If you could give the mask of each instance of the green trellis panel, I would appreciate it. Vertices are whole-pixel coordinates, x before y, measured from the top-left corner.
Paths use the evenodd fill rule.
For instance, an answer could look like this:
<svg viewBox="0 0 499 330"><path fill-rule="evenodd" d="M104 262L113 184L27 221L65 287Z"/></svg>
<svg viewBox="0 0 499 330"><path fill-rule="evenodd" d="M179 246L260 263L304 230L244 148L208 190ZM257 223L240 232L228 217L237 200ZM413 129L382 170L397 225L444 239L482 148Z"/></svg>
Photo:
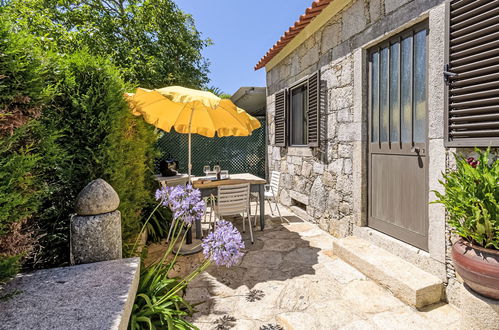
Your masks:
<svg viewBox="0 0 499 330"><path fill-rule="evenodd" d="M231 173L250 173L265 178L265 174L266 131L265 122L261 117L259 119L262 125L259 129L253 131L252 135L247 137L221 137L209 138L194 134L192 136L192 162L193 166L192 171L193 175L199 176L204 175L203 170L203 165L209 165L213 168L218 162L223 170L227 170ZM180 134L173 130L169 133L165 133L157 142L158 147L161 153L161 158L168 158L168 155L179 161L180 172L187 173L188 151L188 138L187 134Z"/></svg>

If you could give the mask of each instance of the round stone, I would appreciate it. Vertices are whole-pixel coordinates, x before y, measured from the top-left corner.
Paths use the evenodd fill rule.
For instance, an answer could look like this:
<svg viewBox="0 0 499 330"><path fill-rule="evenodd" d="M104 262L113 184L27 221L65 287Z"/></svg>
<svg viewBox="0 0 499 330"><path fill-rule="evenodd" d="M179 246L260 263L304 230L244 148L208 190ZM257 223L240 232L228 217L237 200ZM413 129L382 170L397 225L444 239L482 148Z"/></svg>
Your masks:
<svg viewBox="0 0 499 330"><path fill-rule="evenodd" d="M90 182L77 196L75 204L75 210L78 215L96 215L115 211L119 207L120 200L118 195L111 185L110 185L104 180L99 178Z"/></svg>

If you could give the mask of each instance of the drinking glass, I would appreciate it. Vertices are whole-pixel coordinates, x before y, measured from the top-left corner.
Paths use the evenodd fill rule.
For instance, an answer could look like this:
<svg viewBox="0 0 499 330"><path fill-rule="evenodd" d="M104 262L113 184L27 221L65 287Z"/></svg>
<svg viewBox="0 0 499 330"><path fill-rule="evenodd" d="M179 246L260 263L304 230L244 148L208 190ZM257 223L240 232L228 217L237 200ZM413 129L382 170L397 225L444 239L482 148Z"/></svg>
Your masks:
<svg viewBox="0 0 499 330"><path fill-rule="evenodd" d="M209 175L208 174L210 171L210 167L209 165L205 165L203 168L203 173L204 171L205 175Z"/></svg>
<svg viewBox="0 0 499 330"><path fill-rule="evenodd" d="M213 171L217 173L219 173L221 169L220 165L216 165L213 167Z"/></svg>

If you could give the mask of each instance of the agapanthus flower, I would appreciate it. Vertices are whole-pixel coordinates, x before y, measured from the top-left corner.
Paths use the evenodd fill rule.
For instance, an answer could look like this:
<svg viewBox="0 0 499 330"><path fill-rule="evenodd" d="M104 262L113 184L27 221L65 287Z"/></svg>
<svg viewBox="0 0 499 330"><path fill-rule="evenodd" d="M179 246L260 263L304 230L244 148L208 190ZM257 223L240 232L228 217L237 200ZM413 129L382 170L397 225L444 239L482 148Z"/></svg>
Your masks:
<svg viewBox="0 0 499 330"><path fill-rule="evenodd" d="M162 187L156 191L156 199L161 201L162 205L170 207L175 218L179 218L187 224L191 224L197 220L201 219L204 213L206 207L204 202L201 198L201 194L199 189L195 189L190 185L179 185L172 187Z"/></svg>
<svg viewBox="0 0 499 330"><path fill-rule="evenodd" d="M164 206L168 206L168 197L170 193L171 187L162 187L158 189L157 189L155 193L155 196L156 200L161 201L163 205Z"/></svg>
<svg viewBox="0 0 499 330"><path fill-rule="evenodd" d="M241 250L245 248L245 246L240 233L229 221L221 220L217 222L215 231L209 233L207 237L204 239L202 244L204 256L212 261L219 266L223 265L227 267L230 267L236 264L240 261L244 254Z"/></svg>

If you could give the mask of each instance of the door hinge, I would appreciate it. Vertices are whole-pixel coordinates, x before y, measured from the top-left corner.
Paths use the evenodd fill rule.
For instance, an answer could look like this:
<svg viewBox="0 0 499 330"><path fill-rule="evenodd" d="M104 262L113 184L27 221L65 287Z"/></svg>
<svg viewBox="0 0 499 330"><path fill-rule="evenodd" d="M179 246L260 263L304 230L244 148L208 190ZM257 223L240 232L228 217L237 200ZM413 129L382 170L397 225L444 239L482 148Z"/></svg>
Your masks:
<svg viewBox="0 0 499 330"><path fill-rule="evenodd" d="M450 77L456 77L459 75L456 73L454 73L448 70L450 70L450 65L445 63L443 72L444 78L445 83L448 84L450 83Z"/></svg>

